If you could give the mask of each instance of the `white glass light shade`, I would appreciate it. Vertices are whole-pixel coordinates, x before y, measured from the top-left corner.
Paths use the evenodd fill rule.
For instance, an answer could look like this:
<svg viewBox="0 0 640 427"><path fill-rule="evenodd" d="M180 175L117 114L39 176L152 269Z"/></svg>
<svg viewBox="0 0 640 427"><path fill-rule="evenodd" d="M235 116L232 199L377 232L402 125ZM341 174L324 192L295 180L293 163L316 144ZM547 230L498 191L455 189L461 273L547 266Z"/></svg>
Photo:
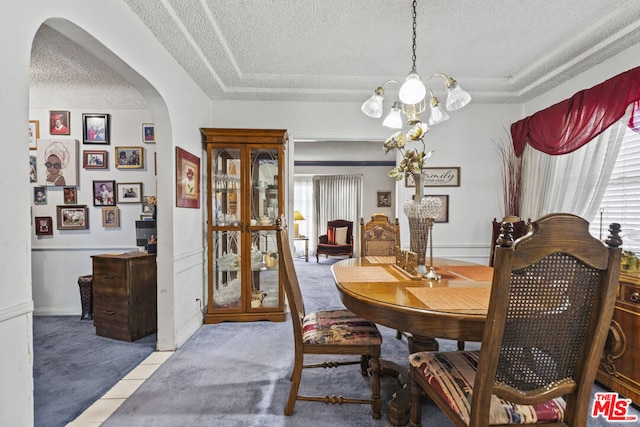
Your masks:
<svg viewBox="0 0 640 427"><path fill-rule="evenodd" d="M393 105L389 113L383 122L384 126L394 129L401 129L403 125L402 120L400 103L396 101Z"/></svg>
<svg viewBox="0 0 640 427"><path fill-rule="evenodd" d="M383 111L383 104L382 106L384 95L377 89L374 94L367 100L362 104L361 109L364 114L370 117L375 118L381 118Z"/></svg>
<svg viewBox="0 0 640 427"><path fill-rule="evenodd" d="M402 85L399 92L399 98L402 103L407 104L417 104L422 101L425 97L426 93L426 88L422 81L420 77L415 70L413 70L407 77L405 81Z"/></svg>
<svg viewBox="0 0 640 427"><path fill-rule="evenodd" d="M442 109L439 101L436 97L431 98L430 115L428 122L429 125L433 125L441 123L449 119L448 113Z"/></svg>
<svg viewBox="0 0 640 427"><path fill-rule="evenodd" d="M446 109L450 111L454 111L459 109L467 105L471 100L471 96L465 91L460 88L456 81L453 81L453 83L447 87L447 92L448 94L446 104Z"/></svg>

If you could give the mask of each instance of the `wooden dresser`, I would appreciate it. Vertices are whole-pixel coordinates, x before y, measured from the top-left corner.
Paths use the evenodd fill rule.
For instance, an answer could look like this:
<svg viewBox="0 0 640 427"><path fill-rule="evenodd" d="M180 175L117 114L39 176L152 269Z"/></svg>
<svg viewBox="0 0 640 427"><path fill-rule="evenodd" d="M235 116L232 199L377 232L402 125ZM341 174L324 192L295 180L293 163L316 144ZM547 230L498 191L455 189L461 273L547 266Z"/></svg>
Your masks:
<svg viewBox="0 0 640 427"><path fill-rule="evenodd" d="M126 253L124 254L107 254L93 256L93 283L94 323L97 335L125 341L135 341L156 331L157 325L157 278L156 255L143 253Z"/></svg>
<svg viewBox="0 0 640 427"><path fill-rule="evenodd" d="M636 405L640 405L640 274L621 272L619 281L618 294L614 314L603 357L597 375L596 380L606 387L618 392L621 396L631 399Z"/></svg>

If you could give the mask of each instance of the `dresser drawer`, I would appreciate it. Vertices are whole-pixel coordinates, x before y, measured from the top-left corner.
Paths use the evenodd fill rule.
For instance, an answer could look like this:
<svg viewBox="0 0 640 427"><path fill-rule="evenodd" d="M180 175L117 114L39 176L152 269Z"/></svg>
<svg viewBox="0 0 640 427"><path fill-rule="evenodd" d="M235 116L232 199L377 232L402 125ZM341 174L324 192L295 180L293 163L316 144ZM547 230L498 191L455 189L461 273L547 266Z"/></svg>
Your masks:
<svg viewBox="0 0 640 427"><path fill-rule="evenodd" d="M129 306L128 299L101 293L97 298L94 297L94 324L100 324L104 322L113 323L121 323L125 325L128 323L129 317Z"/></svg>

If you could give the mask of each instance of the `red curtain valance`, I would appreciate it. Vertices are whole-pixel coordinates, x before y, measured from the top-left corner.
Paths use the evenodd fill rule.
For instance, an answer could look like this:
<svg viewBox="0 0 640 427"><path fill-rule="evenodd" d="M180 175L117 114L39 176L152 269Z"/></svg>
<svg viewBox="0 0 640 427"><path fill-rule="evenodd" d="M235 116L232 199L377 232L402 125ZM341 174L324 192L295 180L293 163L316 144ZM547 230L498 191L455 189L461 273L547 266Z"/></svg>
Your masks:
<svg viewBox="0 0 640 427"><path fill-rule="evenodd" d="M525 143L542 152L553 155L565 154L576 150L600 134L623 116L629 104L640 100L640 66L615 76L591 88L578 92L568 99L560 102L512 124L511 131L515 152L518 157L524 152ZM633 112L640 114L640 107Z"/></svg>

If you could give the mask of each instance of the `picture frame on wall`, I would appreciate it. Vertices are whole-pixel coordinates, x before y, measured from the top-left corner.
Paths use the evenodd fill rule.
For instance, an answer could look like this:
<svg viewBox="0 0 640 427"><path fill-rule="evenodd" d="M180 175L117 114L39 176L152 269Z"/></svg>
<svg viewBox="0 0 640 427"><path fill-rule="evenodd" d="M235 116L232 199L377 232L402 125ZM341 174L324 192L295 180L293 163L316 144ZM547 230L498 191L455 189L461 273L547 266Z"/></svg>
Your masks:
<svg viewBox="0 0 640 427"><path fill-rule="evenodd" d="M53 233L52 217L46 216L36 216L34 219L35 235L52 235Z"/></svg>
<svg viewBox="0 0 640 427"><path fill-rule="evenodd" d="M36 150L37 146L37 141L40 137L39 130L39 120L29 120L28 130L29 140L29 149L32 150Z"/></svg>
<svg viewBox="0 0 640 427"><path fill-rule="evenodd" d="M83 150L83 168L88 169L108 169L108 152L103 150Z"/></svg>
<svg viewBox="0 0 640 427"><path fill-rule="evenodd" d="M103 227L107 228L120 227L119 210L117 207L108 207L104 206L106 207L102 207L102 223Z"/></svg>
<svg viewBox="0 0 640 427"><path fill-rule="evenodd" d="M155 133L155 128L153 123L143 123L142 126L142 141L146 143L154 143L156 142Z"/></svg>
<svg viewBox="0 0 640 427"><path fill-rule="evenodd" d="M39 139L37 143L37 168L39 172L37 179L39 185L55 186L59 187L79 185L78 160L78 141L74 139Z"/></svg>
<svg viewBox="0 0 640 427"><path fill-rule="evenodd" d="M115 180L93 180L93 206L116 206L115 188L116 190Z"/></svg>
<svg viewBox="0 0 640 427"><path fill-rule="evenodd" d="M117 192L116 190L117 198L116 196L117 203L142 203L142 182L138 182L134 183L117 183L116 186Z"/></svg>
<svg viewBox="0 0 640 427"><path fill-rule="evenodd" d="M200 158L179 147L176 147L176 207L196 208L200 208Z"/></svg>
<svg viewBox="0 0 640 427"><path fill-rule="evenodd" d="M63 198L64 204L73 205L77 204L77 191L76 187L64 187L63 190Z"/></svg>
<svg viewBox="0 0 640 427"><path fill-rule="evenodd" d="M49 129L51 135L70 135L70 112L61 110L50 110L49 113L50 128Z"/></svg>
<svg viewBox="0 0 640 427"><path fill-rule="evenodd" d="M377 207L391 207L391 192L377 192Z"/></svg>
<svg viewBox="0 0 640 427"><path fill-rule="evenodd" d="M423 169L424 180L424 187L460 187L460 167L428 167ZM405 187L415 187L413 175L409 174L405 180Z"/></svg>
<svg viewBox="0 0 640 427"><path fill-rule="evenodd" d="M30 181L32 183L38 182L37 181L37 156L33 155L30 155L29 158Z"/></svg>
<svg viewBox="0 0 640 427"><path fill-rule="evenodd" d="M33 201L34 205L46 205L47 203L47 187L45 186L37 186L33 187Z"/></svg>
<svg viewBox="0 0 640 427"><path fill-rule="evenodd" d="M449 195L425 195L425 197L434 197L439 199L442 203L442 208L439 215L434 219L434 223L449 223Z"/></svg>
<svg viewBox="0 0 640 427"><path fill-rule="evenodd" d="M139 146L119 146L115 148L115 152L116 158L115 163L117 168L142 169L143 167L143 147Z"/></svg>
<svg viewBox="0 0 640 427"><path fill-rule="evenodd" d="M88 213L88 209L86 205L57 205L57 230L77 230L88 229L88 222L89 218Z"/></svg>
<svg viewBox="0 0 640 427"><path fill-rule="evenodd" d="M82 114L83 122L83 144L99 144L108 145L110 144L109 125L109 114L93 114L85 113Z"/></svg>

